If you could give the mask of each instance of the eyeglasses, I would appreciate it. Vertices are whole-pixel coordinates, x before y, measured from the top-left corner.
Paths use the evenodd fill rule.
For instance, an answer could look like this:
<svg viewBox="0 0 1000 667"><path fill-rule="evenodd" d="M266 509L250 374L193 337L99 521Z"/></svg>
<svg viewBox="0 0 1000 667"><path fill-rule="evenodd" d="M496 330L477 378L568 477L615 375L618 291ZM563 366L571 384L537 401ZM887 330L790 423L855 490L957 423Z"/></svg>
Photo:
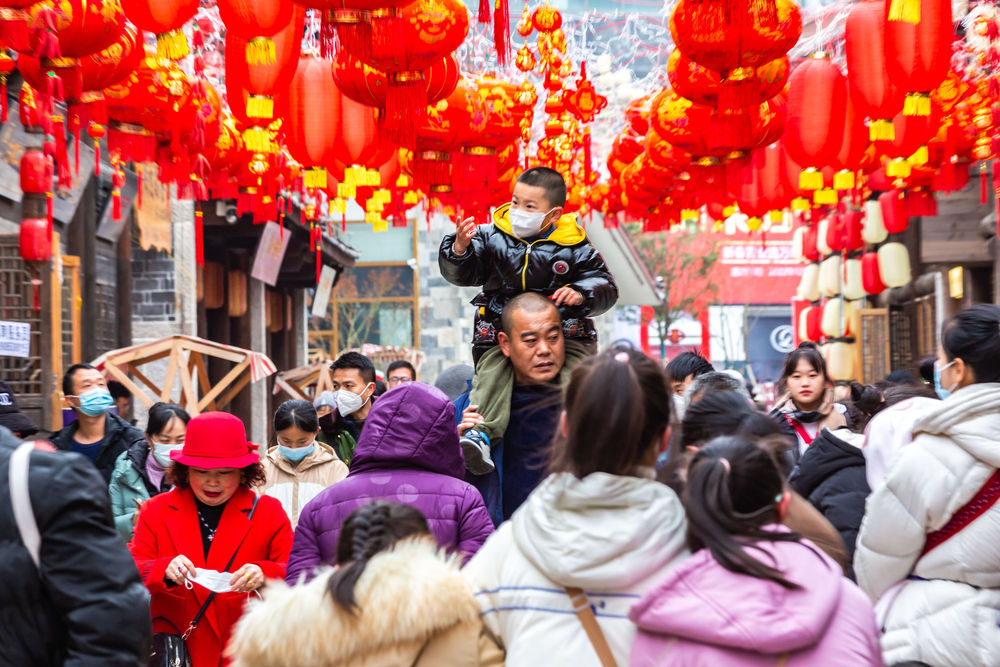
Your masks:
<svg viewBox="0 0 1000 667"><path fill-rule="evenodd" d="M400 384L409 382L413 381L411 377L405 376L397 376L393 377L388 377L388 384Z"/></svg>

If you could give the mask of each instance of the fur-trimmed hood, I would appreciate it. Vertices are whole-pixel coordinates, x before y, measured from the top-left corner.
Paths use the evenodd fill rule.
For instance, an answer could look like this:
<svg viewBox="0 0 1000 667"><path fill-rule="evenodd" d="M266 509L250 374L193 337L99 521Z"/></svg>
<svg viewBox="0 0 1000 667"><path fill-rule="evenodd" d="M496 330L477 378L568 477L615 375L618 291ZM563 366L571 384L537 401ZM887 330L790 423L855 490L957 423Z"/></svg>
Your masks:
<svg viewBox="0 0 1000 667"><path fill-rule="evenodd" d="M461 624L477 623L480 611L470 586L460 572L460 559L440 554L433 540L421 538L398 543L393 550L378 554L367 565L354 590L359 609L353 617L327 595L327 586L332 569L327 569L309 583L293 587L278 581L270 581L263 600L251 603L236 627L227 652L233 658L232 667L270 667L293 665L317 667L362 664L374 655L395 654L408 657L410 665L428 641Z"/></svg>

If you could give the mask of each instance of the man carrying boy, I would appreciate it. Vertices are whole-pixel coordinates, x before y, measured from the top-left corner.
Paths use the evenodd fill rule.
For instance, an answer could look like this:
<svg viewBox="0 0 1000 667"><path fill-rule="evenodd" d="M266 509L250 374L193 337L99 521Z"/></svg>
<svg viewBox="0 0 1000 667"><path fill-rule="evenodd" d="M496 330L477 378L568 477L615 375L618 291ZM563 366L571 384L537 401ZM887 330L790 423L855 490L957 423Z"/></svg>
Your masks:
<svg viewBox="0 0 1000 667"><path fill-rule="evenodd" d="M482 286L482 292L471 302L477 307L473 337L473 354L477 368L470 399L485 421L465 434L461 440L469 472L483 475L495 469L490 453L490 440L502 436L508 424L515 370L497 346L501 315L507 302L522 292L537 292L550 298L560 311L566 343L566 361L569 368L596 349L596 332L589 316L602 314L617 302L618 289L600 253L591 245L573 214L563 215L566 198L566 184L559 172L543 166L524 171L515 182L511 203L494 211L492 224L478 227L472 217L459 224L457 231L444 237L439 254L440 273L451 283L461 286Z"/></svg>

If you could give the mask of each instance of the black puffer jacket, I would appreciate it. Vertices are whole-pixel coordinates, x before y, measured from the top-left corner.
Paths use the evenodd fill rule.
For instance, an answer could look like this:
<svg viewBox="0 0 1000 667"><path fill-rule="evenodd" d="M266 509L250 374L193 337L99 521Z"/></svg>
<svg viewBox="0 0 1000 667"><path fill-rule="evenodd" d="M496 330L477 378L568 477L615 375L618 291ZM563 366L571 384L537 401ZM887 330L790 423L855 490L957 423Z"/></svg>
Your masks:
<svg viewBox="0 0 1000 667"><path fill-rule="evenodd" d="M618 288L600 253L590 244L583 229L576 222L575 215L564 215L556 222L548 236L529 242L519 239L512 233L508 217L509 204L495 210L493 224L480 226L465 253L459 257L453 253L454 233L446 235L442 241L439 254L439 265L442 275L451 283L461 286L482 286L482 293L471 302L477 307L474 345L495 344L495 335L503 308L511 298L527 290L549 296L562 286L571 286L585 297L581 306L560 308L567 338L593 339L593 326L588 317L602 314L614 306L618 299Z"/></svg>
<svg viewBox="0 0 1000 667"><path fill-rule="evenodd" d="M856 541L865 510L865 502L870 492L865 473L865 458L860 447L864 437L847 429L838 429L832 432L824 428L802 455L789 480L793 489L806 498L822 513L839 532L848 551L849 562L853 562ZM852 568L847 575L854 579Z"/></svg>
<svg viewBox="0 0 1000 667"><path fill-rule="evenodd" d="M107 412L105 437L95 463L103 477L106 485L110 482L118 457L138 441L145 441L145 436L142 431L112 413ZM72 451L73 437L79 428L79 422L75 421L52 435L49 441L57 448L64 451Z"/></svg>
<svg viewBox="0 0 1000 667"><path fill-rule="evenodd" d="M112 521L107 488L92 464L79 454L35 450L29 460L29 495L41 538L40 575L20 538L13 514L9 483L9 460L20 442L7 429L0 427L0 560L3 575L0 579L0 666L20 667L73 666L134 666L148 661L151 626L145 591L135 565Z"/></svg>

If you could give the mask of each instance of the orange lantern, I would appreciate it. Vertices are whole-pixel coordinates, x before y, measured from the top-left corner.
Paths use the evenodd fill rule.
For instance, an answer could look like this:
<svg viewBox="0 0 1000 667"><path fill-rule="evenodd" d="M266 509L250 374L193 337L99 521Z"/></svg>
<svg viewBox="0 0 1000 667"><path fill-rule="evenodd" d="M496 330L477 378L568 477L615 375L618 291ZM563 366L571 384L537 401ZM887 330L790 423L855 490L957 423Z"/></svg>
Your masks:
<svg viewBox="0 0 1000 667"><path fill-rule="evenodd" d="M157 56L176 60L185 57L189 52L187 41L182 29L183 25L196 14L201 0L121 0L126 15L137 27L157 34Z"/></svg>

